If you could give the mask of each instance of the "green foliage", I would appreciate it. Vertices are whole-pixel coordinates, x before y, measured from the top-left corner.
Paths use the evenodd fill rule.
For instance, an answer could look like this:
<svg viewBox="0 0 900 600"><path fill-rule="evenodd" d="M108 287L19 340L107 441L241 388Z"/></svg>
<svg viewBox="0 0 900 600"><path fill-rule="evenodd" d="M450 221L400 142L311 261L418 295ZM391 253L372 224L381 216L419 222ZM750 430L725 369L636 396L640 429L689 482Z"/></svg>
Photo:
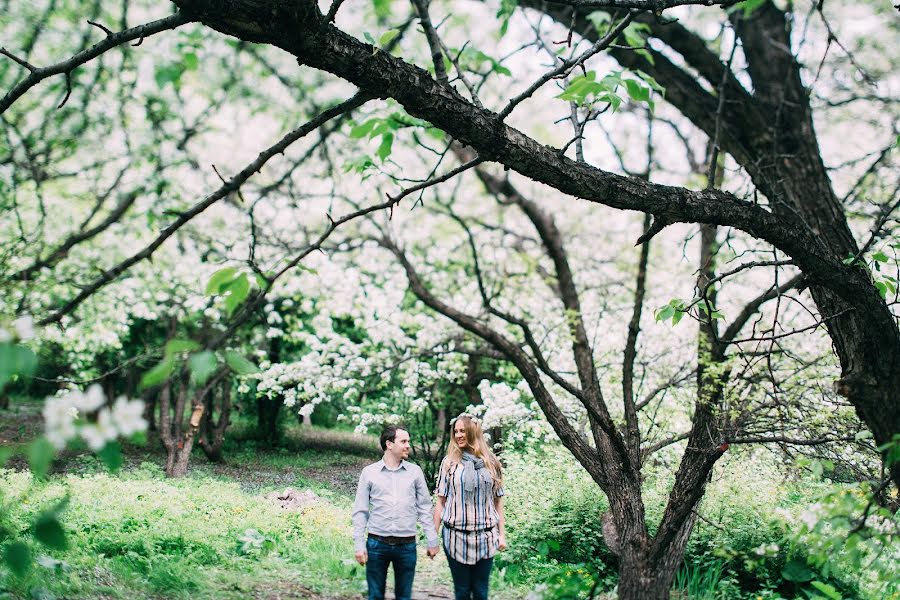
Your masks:
<svg viewBox="0 0 900 600"><path fill-rule="evenodd" d="M512 74L510 70L504 66L496 59L470 45L468 45L461 49L452 48L448 51L456 58L456 62L463 71L476 73L483 75L494 73L505 76L511 76ZM453 67L453 63L445 55L445 70L450 71Z"/></svg>
<svg viewBox="0 0 900 600"><path fill-rule="evenodd" d="M724 565L721 561L709 564L685 563L677 572L673 584L673 589L678 590L686 597L695 600L717 600L719 596L719 589L723 573Z"/></svg>
<svg viewBox="0 0 900 600"><path fill-rule="evenodd" d="M889 294L896 295L900 284L897 277L884 272L884 269L891 268L895 274L900 265L900 260L897 253L900 249L900 242L894 242L886 245L881 249L871 254L868 258L851 254L841 261L846 265L859 266L867 269L872 277L872 281L882 298L887 299ZM894 256L888 256L889 251Z"/></svg>
<svg viewBox="0 0 900 600"><path fill-rule="evenodd" d="M679 299L672 299L667 304L660 307L654 312L655 321L664 321L671 320L672 324L676 326L687 312L689 303Z"/></svg>
<svg viewBox="0 0 900 600"><path fill-rule="evenodd" d="M115 472L120 469L124 461L121 444L118 441L114 440L107 443L97 454L97 456L110 471Z"/></svg>
<svg viewBox="0 0 900 600"><path fill-rule="evenodd" d="M188 360L188 365L191 375L191 382L195 385L204 385L216 370L218 366L218 361L215 353L210 351L204 351L191 355Z"/></svg>
<svg viewBox="0 0 900 600"><path fill-rule="evenodd" d="M506 33L508 29L510 19L514 13L517 6L517 0L501 0L499 9L495 16L500 20L501 23L498 36L503 37Z"/></svg>
<svg viewBox="0 0 900 600"><path fill-rule="evenodd" d="M293 581L341 597L360 592L361 574L349 574L343 561L353 553L347 512L350 501L340 498L332 500L322 491L319 502L301 512L286 511L257 495L244 492L238 484L196 475L180 481L166 480L158 466L145 463L114 478L102 473L61 477L43 487L28 491L27 474L0 471L0 488L10 493L12 501L2 514L13 530L28 527L29 537L11 543L0 536L0 548L8 573L0 565L0 594L10 593L15 597L29 597L44 590L56 597L100 597L114 591L120 597L139 598L184 596L212 598L253 596L253 589L268 589L273 580ZM64 538L59 537L63 528L49 516L60 508L57 498L63 487L69 494ZM38 546L50 555L39 554ZM69 545L63 550L62 539Z"/></svg>
<svg viewBox="0 0 900 600"><path fill-rule="evenodd" d="M252 528L248 528L237 537L237 549L238 553L245 556L258 558L267 554L273 550L275 545L274 541L270 538L263 535L257 530Z"/></svg>
<svg viewBox="0 0 900 600"><path fill-rule="evenodd" d="M17 379L31 376L34 372L37 366L37 359L33 351L29 348L23 345L9 342L0 342L0 392L1 394L8 383Z"/></svg>
<svg viewBox="0 0 900 600"><path fill-rule="evenodd" d="M382 138L375 154L383 164L391 154L396 132L402 129L411 128L422 128L430 135L441 140L443 135L439 130L433 127L426 121L412 117L400 111L395 111L386 117L376 117L370 118L360 123L356 123L351 129L349 135L351 139L367 138L371 140L377 137ZM359 170L359 165L353 167L353 170ZM344 170L348 170L347 165Z"/></svg>
<svg viewBox="0 0 900 600"><path fill-rule="evenodd" d="M250 375L259 372L259 368L246 358L240 353L234 350L226 350L224 353L224 359L227 365L238 375Z"/></svg>
<svg viewBox="0 0 900 600"><path fill-rule="evenodd" d="M640 71L636 71L637 78L627 77L623 71L613 71L598 80L596 71L589 71L584 74L573 78L562 93L556 97L574 103L580 106L591 106L598 103L605 103L610 105L613 111L617 110L625 99L621 93L622 89L632 101L646 103L653 111L655 107L655 103L652 97L654 91L661 93L663 89L652 77Z"/></svg>
<svg viewBox="0 0 900 600"><path fill-rule="evenodd" d="M731 6L726 10L730 13L741 11L744 19L749 18L758 9L765 4L766 0L744 0Z"/></svg>
<svg viewBox="0 0 900 600"><path fill-rule="evenodd" d="M55 449L51 443L44 437L38 437L26 446L25 454L28 461L29 467L34 477L40 479L46 476L55 454Z"/></svg>

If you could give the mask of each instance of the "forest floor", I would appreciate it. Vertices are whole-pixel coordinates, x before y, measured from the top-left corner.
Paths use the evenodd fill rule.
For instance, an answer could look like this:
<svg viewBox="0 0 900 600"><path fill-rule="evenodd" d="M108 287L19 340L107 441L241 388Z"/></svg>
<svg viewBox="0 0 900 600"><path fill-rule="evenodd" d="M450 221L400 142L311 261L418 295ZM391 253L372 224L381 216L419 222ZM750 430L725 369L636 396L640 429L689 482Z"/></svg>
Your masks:
<svg viewBox="0 0 900 600"><path fill-rule="evenodd" d="M376 437L296 426L288 427L283 443L274 449L263 448L248 438L250 428L239 421L227 443L225 463L210 463L199 451L192 459L188 478L201 484L212 479L238 485L242 493L250 496L253 502L271 503L273 493L290 488L302 493L312 492L329 504L330 511L337 507L349 525L349 513L361 468L380 458ZM334 573L322 573L321 578L303 569L303 564L286 564L241 580L238 573L233 588L239 597L273 600L296 598L315 600L360 600L362 593L343 591L320 580L334 577ZM451 577L443 553L433 560L427 559L423 546L419 548L413 600L453 599ZM41 432L40 402L14 402L9 410L0 410L0 445L23 443L33 438ZM150 463L161 465L164 461L163 451L151 432L148 443L140 445L125 444L122 476L128 479ZM97 460L83 452L64 451L52 465L50 481L97 472ZM490 595L497 600L521 599L525 594L524 590L497 586ZM5 467L20 471L28 468L23 460L14 458ZM357 569L355 577L357 588L364 587L363 569ZM149 598L184 597L179 592L170 595L151 592ZM388 598L393 598L393 573L388 572ZM123 590L104 597L128 597L129 591ZM352 568L352 553L343 561ZM215 590L205 590L214 596Z"/></svg>

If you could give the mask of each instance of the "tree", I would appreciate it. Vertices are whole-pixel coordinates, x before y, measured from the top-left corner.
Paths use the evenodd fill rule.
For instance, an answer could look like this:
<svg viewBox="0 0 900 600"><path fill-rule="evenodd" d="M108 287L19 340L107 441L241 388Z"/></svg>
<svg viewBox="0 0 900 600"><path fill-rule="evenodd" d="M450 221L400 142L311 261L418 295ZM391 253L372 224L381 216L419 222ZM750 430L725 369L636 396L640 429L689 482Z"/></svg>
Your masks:
<svg viewBox="0 0 900 600"><path fill-rule="evenodd" d="M176 0L177 14L128 29L124 9L119 32L51 67L37 68L30 63L39 35L22 35L21 53L5 51L8 78L12 68L28 71L0 102L0 115L13 114L4 131L25 148L10 154L14 184L29 183L28 199L43 210L42 192L54 184L48 173L75 149L56 150L38 141L41 128L81 136L90 124L79 111L65 110L66 100L89 106L91 85L71 85L72 75L93 65L97 83L104 81L96 61L122 47L121 73L129 73L124 44L160 34L174 36L182 46L157 62L153 79L165 93L147 102L146 118L168 143L166 156L147 156L140 167L150 174L148 185L133 186L135 193L165 200L158 184L172 174L168 153L191 165L190 174L198 174L197 159L185 150L203 120L191 120L180 82L196 72L228 73L207 89L239 87L257 110L277 113L281 103L240 78L237 69L215 69L217 63L235 57L235 66L251 65L289 90L295 70L333 92L325 103L303 98L304 122L194 204L173 203L156 215L167 224L141 250L105 267L73 297L50 298L35 305L50 313L43 322L59 322L133 266L151 257L157 249L210 207L227 203L248 227L251 242L241 258L260 278L260 300L277 279L322 245L338 224L382 210L393 211L405 198L443 184L484 163L495 162L554 191L610 207L652 215L638 241L644 245L674 223L701 223L704 252L696 301L670 303L663 313L671 318L705 308L704 336L699 341L698 382L701 398L671 504L653 549L631 549L627 594L639 594L641 576L659 560L677 560L677 546L690 530L690 513L727 438L715 416L722 392L718 369L725 358L712 317L717 311L716 281L749 269L795 267L803 275L790 286L809 291L818 309L814 326L827 326L842 372L835 389L849 400L884 451L900 432L900 412L894 397L900 386L900 337L896 317L896 277L880 271L897 261L884 238L895 232L898 202L893 175L895 136L866 151L856 182L837 182L849 191L839 198L816 131L815 85L847 66L865 82L874 78L846 47L820 2L805 15L794 8L753 0L727 8L701 8L674 20L668 16L687 0L648 3L641 0L522 2L526 18L520 19L513 3L502 2L497 29L527 32L528 16L538 14L560 24L551 29L538 22L524 47L564 51L514 97L492 80L512 73L505 60L468 46L449 25L434 25L426 2L414 2L414 13L424 35L406 47L410 18L375 38L365 27L387 27L391 8L376 2L374 18L360 25L337 0L324 15L313 1ZM667 110L655 95L664 88L665 101L707 138L711 151L701 189L669 186L599 168L584 141L603 115L629 103ZM572 433L568 416L541 405L556 431L584 465L594 464L594 450L618 459L591 472L602 487L624 480L631 489L611 492L617 500L610 539L647 542L646 528L639 518L640 477L635 468L640 445L633 414L620 423L599 404L594 350L579 332L579 291L561 283L576 343L577 372L594 433L593 447ZM255 203L270 194L309 199L314 195L290 176L320 146L327 193L349 212L335 221L326 207L329 225L320 236L309 235L302 249L276 235L260 236ZM360 149L364 138L381 140L377 152L345 162L346 176L337 176L327 141L348 117L376 98L387 98L404 108L355 122L348 139ZM59 245L49 245L14 272L23 283L123 220L118 205L94 228L88 219ZM381 169L405 189L371 205L342 197L341 177L355 183ZM539 142L540 129L557 114L540 106L553 82L565 80L558 101L575 135L557 149ZM771 260L752 260L718 276L711 268L717 237L713 225L748 248L749 255L770 254ZM466 327L512 356L524 378L540 390L541 366L532 345L532 355L483 329L477 318ZM426 176L409 184L414 175L390 167L408 157L393 146L403 135L438 157ZM865 94L836 78L824 92L846 92L832 104L876 103L890 120L897 106L874 86ZM54 75L64 111L41 120L49 102L27 91ZM461 165L437 175L452 140L472 150ZM726 167L747 175L747 187L722 192L718 174ZM270 162L283 170L274 182L250 188L249 179ZM300 155L280 160L279 154L316 131L322 139ZM538 229L555 220L543 202L530 202ZM816 54L801 56L807 33L822 36ZM778 280L759 292L760 303L784 291ZM233 260L235 245L199 238ZM231 99L211 95L206 110L216 112ZM720 34L709 40L700 33L711 20L719 24ZM605 54L622 68L598 75ZM437 130L445 151L429 149L427 137ZM22 226L17 247L25 249L35 236ZM549 234L544 241L548 249L565 247L567 241ZM413 60L430 56L431 73L415 66ZM650 587L661 594L671 567ZM900 485L900 465L893 464L889 475ZM360 90L350 97L340 82L355 84ZM707 425L715 435L694 445ZM527 104L535 108L528 119L516 110ZM210 28L227 35L230 45L209 34ZM561 282L568 280L561 262L555 270ZM862 224L872 227L868 235L852 232ZM506 123L514 117L530 135ZM335 87L347 101L334 105ZM290 214L298 217L303 208L289 204ZM778 337L774 324L762 337ZM358 30L371 44L346 33ZM201 67L198 52L210 46ZM9 213L20 208L13 194ZM746 319L759 309L750 302ZM166 131L174 123L182 137ZM490 186L515 186L499 179Z"/></svg>
<svg viewBox="0 0 900 600"><path fill-rule="evenodd" d="M435 77L404 60L356 39L333 24L342 4L336 1L326 16L311 2L222 2L215 0L176 0L177 14L146 25L109 34L101 43L51 67L37 68L8 50L5 54L29 72L0 102L4 113L37 83L57 74L70 77L74 69L118 46L195 21L242 41L274 45L292 54L301 65L332 74L361 88L356 105L370 97L394 98L411 115L421 118L477 151L479 161L494 161L569 195L621 209L638 210L655 216L644 242L670 223L691 222L733 227L783 252L802 272L833 341L843 371L835 388L851 401L879 444L888 444L900 430L900 415L893 397L898 386L900 341L896 319L867 266L868 254L898 203L893 198L878 208L875 232L866 243L857 243L823 161L815 131L809 89L803 81L804 70L794 51L791 23L796 15L769 2L753 2L721 14L735 34L734 50L727 61L698 34L685 25L653 14L690 1L648 5L643 1L523 4L548 14L594 44L589 50L550 71L496 112L484 107L477 96L467 98L447 83L447 69L439 59L435 66ZM645 72L666 89L666 99L744 169L766 202L749 201L715 189L695 191L639 181L593 167L537 142L504 122L514 109L552 78L569 73L605 48L623 66ZM644 48L613 44L633 21L644 26L654 42ZM419 15L432 55L451 61L422 4ZM591 18L597 8L614 11L602 37ZM840 44L820 7L829 44ZM223 195L238 189L249 173L225 185ZM733 58L739 49L747 70L736 73ZM112 269L99 280L101 286L122 272ZM900 484L900 467L894 467L891 476ZM196 212L218 200L213 194ZM504 5L503 16L508 20L511 5ZM382 43L391 43L396 35L383 36ZM95 290L88 288L78 298Z"/></svg>

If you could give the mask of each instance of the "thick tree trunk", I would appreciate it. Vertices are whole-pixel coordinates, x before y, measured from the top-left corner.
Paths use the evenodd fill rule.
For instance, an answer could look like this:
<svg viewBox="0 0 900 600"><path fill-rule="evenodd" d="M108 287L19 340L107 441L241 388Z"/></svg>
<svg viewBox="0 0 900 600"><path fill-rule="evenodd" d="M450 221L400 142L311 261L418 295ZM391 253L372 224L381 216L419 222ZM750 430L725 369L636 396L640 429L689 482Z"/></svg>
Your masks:
<svg viewBox="0 0 900 600"><path fill-rule="evenodd" d="M633 559L620 562L618 589L617 596L620 600L669 600L671 589L675 571L665 572L646 562L645 557L636 557Z"/></svg>

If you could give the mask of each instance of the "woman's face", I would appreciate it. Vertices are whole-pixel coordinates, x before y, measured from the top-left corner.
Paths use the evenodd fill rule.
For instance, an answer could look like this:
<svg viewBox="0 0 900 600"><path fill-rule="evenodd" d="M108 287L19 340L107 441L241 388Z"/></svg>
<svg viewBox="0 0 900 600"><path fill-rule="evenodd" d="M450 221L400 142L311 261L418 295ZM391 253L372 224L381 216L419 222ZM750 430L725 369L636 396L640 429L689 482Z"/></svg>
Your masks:
<svg viewBox="0 0 900 600"><path fill-rule="evenodd" d="M466 449L468 446L465 426L462 422L458 420L454 425L454 438L458 446L462 449Z"/></svg>

